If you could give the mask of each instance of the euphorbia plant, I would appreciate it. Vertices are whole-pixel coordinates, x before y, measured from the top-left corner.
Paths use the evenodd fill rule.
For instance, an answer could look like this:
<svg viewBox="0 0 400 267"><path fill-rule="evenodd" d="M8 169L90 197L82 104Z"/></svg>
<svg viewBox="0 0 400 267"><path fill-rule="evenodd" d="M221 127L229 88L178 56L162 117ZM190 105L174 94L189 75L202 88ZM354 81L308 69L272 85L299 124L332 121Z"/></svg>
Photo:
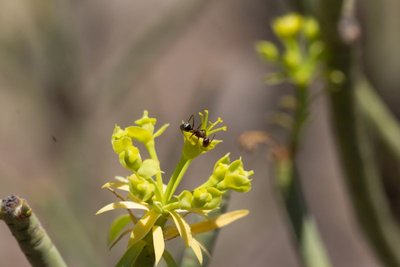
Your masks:
<svg viewBox="0 0 400 267"><path fill-rule="evenodd" d="M214 217L208 215L213 211L219 209L222 197L227 191L232 190L245 193L251 189L251 182L249 178L254 172L244 170L241 159L231 162L228 154L219 159L215 164L212 174L203 184L192 190L184 190L177 195L175 192L191 162L198 156L214 149L221 140L215 140L208 137L220 131L226 131L226 126L215 128L223 120L219 118L214 124L208 120L208 110L200 113L201 123L198 127L186 123L187 127L182 132L184 141L181 158L167 184L164 185L163 175L155 148L155 139L161 135L167 128L167 123L155 132L156 119L148 117L148 112L144 111L143 117L135 121L135 125L124 128L116 126L112 135L111 141L114 151L119 155L119 163L133 173L125 177L116 176L114 181L106 183L103 187L111 191L120 201L109 204L99 210L97 214L116 209L126 209L128 214L117 217L111 224L108 241L111 248L124 237L129 235L128 245L125 253L116 266L155 266L163 257L168 266L177 266L174 260L165 248L165 242L178 236L182 238L186 247L191 247L201 265L203 258L202 250L207 253L206 249L195 239L195 234L211 231L224 226L248 214L248 210L239 210L230 212ZM199 215L204 220L190 225L184 218L190 213ZM142 143L148 151L149 159L143 159L137 143Z"/></svg>

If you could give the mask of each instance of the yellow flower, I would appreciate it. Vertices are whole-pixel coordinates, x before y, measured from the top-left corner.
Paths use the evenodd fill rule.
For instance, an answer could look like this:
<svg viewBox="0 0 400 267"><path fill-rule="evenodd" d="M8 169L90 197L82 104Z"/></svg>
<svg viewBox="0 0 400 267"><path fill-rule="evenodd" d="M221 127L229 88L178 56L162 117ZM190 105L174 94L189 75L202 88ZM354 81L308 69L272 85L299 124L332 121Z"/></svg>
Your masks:
<svg viewBox="0 0 400 267"><path fill-rule="evenodd" d="M219 118L213 123L208 121L208 110L203 113L199 113L201 120L201 124L197 130L190 123L183 128L184 142L181 159L166 186L164 185L159 161L155 149L155 138L161 135L169 125L167 124L154 133L156 119L148 117L148 111L144 112L142 118L135 121L136 125L127 127L123 130L120 126L115 127L111 140L114 152L119 155L120 164L134 173L126 177L116 177L115 181L108 182L102 186L113 193L120 201L109 204L100 209L97 214L119 209L127 210L128 214L116 218L111 225L108 237L109 246L112 247L124 237L129 236L128 247L116 266L118 267L138 265L144 267L157 265L163 256L167 263L174 260L165 249L165 241L180 236L184 242L185 246L192 249L201 264L203 260L202 250L207 251L195 238L194 234L210 231L224 226L248 214L247 209L228 213L191 225L183 218L189 213L195 213L207 217L210 212L219 208L223 194L230 189L242 192L250 190L250 181L248 177L253 174L244 170L241 160L230 163L228 155L224 157L216 163L215 171L216 183L205 186L201 186L191 191L185 189L179 196L174 194L192 160L197 156L213 149L222 140L214 140L213 136L217 131L226 131L226 126L215 128L223 120ZM139 149L133 144L137 142L144 144L150 158L142 159Z"/></svg>

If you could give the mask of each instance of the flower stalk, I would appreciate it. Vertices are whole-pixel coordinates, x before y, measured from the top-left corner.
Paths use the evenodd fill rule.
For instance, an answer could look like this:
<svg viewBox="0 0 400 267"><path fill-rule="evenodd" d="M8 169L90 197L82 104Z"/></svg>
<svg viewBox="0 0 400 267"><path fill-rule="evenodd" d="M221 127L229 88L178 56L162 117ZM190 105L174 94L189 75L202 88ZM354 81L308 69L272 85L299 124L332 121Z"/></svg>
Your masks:
<svg viewBox="0 0 400 267"><path fill-rule="evenodd" d="M308 209L304 196L299 175L296 169L295 160L297 156L302 133L307 121L309 110L309 93L311 85L316 76L324 45L319 39L319 25L313 17L304 17L296 13L292 13L273 20L272 27L274 32L283 45L283 52L279 50L273 43L266 41L257 43L256 48L262 58L275 64L279 71L267 77L267 83L280 83L286 81L294 85L294 105L291 109L293 113L289 122L285 124L289 131L287 144L274 143L273 153L275 166L275 175L277 179L277 186L285 208L287 212L287 216L293 230L294 243L299 252L300 259L306 267L329 267L330 263L312 215Z"/></svg>

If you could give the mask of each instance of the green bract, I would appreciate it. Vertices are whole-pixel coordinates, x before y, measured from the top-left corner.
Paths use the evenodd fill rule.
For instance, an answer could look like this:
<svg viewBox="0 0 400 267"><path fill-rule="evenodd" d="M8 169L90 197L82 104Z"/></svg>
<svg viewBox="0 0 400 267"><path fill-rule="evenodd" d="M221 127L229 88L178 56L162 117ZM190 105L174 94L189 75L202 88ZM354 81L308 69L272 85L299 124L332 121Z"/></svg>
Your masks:
<svg viewBox="0 0 400 267"><path fill-rule="evenodd" d="M155 132L156 119L148 117L148 112L144 111L142 118L135 121L135 125L124 128L116 125L111 140L113 150L118 156L120 164L132 172L128 177L117 176L115 180L107 183L102 187L111 191L119 200L100 209L97 214L116 209L124 209L128 211L127 215L117 217L111 225L109 236L109 246L113 246L125 236L129 236L127 250L116 266L139 266L143 267L157 265L163 256L168 266L176 265L169 253L165 251L165 241L180 235L186 246L192 248L200 263L202 262L202 246L192 235L213 230L226 225L248 214L248 210L241 210L206 219L199 223L190 225L184 220L184 215L192 212L207 217L210 212L219 208L223 194L230 190L241 192L248 192L252 186L249 177L253 175L253 171L245 171L241 159L231 162L228 154L218 160L210 177L204 184L192 190L184 190L178 195L174 194L192 160L198 156L214 149L221 140L214 140L214 134L220 131L226 131L226 126L215 127L223 121L219 117L214 123L208 120L208 110L199 114L202 123L198 126L193 125L186 131L182 132L184 142L182 150L182 156L167 184L164 186L160 163L157 156L155 146L155 138L161 135L169 125L167 123ZM143 160L138 145L139 142L146 148L149 158ZM142 215L136 214L136 210L140 210Z"/></svg>

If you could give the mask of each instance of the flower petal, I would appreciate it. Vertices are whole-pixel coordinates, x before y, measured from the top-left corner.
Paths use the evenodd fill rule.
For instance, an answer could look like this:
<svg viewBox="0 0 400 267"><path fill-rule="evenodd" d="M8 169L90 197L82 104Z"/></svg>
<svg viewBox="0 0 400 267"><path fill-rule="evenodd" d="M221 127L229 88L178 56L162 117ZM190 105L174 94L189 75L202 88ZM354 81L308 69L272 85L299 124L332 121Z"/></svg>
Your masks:
<svg viewBox="0 0 400 267"><path fill-rule="evenodd" d="M164 252L165 246L163 234L162 229L160 226L156 225L157 226L153 226L152 231L153 237L153 241L155 257L155 265L157 266Z"/></svg>
<svg viewBox="0 0 400 267"><path fill-rule="evenodd" d="M132 209L149 210L147 206L135 202L129 201L119 201L121 202L117 202L111 203L105 206L98 211L97 211L96 215L112 210L119 209Z"/></svg>

